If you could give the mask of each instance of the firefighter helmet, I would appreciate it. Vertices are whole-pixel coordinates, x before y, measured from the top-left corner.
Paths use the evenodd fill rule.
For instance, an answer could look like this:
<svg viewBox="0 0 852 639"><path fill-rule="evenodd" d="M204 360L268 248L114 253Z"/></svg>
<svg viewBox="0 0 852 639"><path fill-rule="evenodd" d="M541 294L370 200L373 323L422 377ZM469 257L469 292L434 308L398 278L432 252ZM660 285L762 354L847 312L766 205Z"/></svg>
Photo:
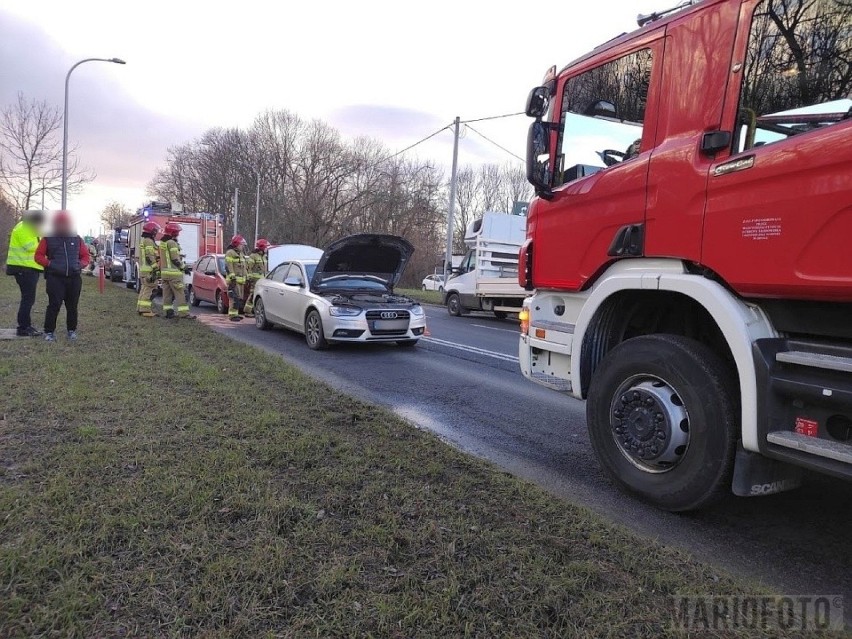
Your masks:
<svg viewBox="0 0 852 639"><path fill-rule="evenodd" d="M237 234L232 237L230 244L230 246L234 247L244 245L247 243L245 239L242 235Z"/></svg>
<svg viewBox="0 0 852 639"><path fill-rule="evenodd" d="M145 233L155 235L161 231L161 227L156 222L152 221L148 221L143 225L142 230Z"/></svg>
<svg viewBox="0 0 852 639"><path fill-rule="evenodd" d="M263 238L257 240L255 247L256 251L266 252L271 245L269 241Z"/></svg>
<svg viewBox="0 0 852 639"><path fill-rule="evenodd" d="M178 223L174 222L169 222L165 225L164 234L173 237L177 237L181 231L181 227Z"/></svg>

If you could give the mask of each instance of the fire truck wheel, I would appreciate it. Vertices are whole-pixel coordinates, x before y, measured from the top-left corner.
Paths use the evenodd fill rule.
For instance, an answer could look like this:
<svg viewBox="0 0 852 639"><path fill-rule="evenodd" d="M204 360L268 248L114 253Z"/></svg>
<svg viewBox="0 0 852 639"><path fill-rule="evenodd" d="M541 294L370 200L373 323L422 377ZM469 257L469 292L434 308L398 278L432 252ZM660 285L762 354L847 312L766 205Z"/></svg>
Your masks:
<svg viewBox="0 0 852 639"><path fill-rule="evenodd" d="M695 340L675 335L649 335L626 340L611 350L595 370L588 393L587 422L593 448L604 469L621 488L665 510L688 511L706 506L730 492L735 446L740 421L736 375L714 351Z"/></svg>

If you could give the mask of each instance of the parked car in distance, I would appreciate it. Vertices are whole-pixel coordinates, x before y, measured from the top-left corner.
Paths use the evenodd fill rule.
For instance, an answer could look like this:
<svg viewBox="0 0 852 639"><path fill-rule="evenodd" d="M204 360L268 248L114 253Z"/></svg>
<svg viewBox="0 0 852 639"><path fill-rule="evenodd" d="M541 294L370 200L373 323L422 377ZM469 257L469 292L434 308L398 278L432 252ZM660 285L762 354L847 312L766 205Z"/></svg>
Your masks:
<svg viewBox="0 0 852 639"><path fill-rule="evenodd" d="M433 274L427 276L423 279L421 288L425 291L436 291L443 292L444 288L444 275Z"/></svg>
<svg viewBox="0 0 852 639"><path fill-rule="evenodd" d="M319 259L293 259L281 263L255 285L254 309L256 326L262 330L278 325L304 334L309 348L318 350L336 342L394 342L401 346L414 346L424 333L426 327L424 310L415 300L392 292L414 249L405 239L391 235L361 234L347 237L332 243Z"/></svg>
<svg viewBox="0 0 852 639"><path fill-rule="evenodd" d="M207 254L197 260L191 273L191 284L188 291L189 303L196 307L205 302L215 305L218 312L223 314L227 313L229 305L228 288L225 276L225 258L223 254Z"/></svg>

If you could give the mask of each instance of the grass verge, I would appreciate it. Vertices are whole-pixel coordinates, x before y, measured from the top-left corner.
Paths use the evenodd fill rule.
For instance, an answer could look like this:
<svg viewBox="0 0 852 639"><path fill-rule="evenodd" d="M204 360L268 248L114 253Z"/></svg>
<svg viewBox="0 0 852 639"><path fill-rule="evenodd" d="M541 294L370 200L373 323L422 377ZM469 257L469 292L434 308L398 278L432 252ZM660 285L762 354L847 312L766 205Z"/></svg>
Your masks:
<svg viewBox="0 0 852 639"><path fill-rule="evenodd" d="M443 305L442 293L438 291L431 291L413 288L411 289L397 289L396 292L407 296L424 303Z"/></svg>
<svg viewBox="0 0 852 639"><path fill-rule="evenodd" d="M670 595L755 592L755 588L681 554L646 541L452 449L385 412L345 396L302 375L276 357L245 348L197 324L137 318L131 293L110 285L103 296L88 278L83 293L80 343L15 340L0 345L0 637L658 637L672 635ZM17 297L9 277L0 279L0 322L11 326Z"/></svg>

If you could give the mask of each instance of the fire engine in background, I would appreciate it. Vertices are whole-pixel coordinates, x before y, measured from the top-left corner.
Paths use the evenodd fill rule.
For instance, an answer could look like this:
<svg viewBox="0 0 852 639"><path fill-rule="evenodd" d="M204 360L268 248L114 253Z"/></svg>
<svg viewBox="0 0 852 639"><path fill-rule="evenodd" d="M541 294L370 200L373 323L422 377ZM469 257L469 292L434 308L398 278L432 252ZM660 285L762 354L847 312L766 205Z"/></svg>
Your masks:
<svg viewBox="0 0 852 639"><path fill-rule="evenodd" d="M150 202L143 207L131 221L128 228L127 239L128 250L124 263L124 276L123 280L128 288L135 288L138 292L140 285L138 274L138 248L144 223L154 221L163 229L168 222L174 222L180 225L182 230L179 239L187 267L191 268L200 257L209 253L221 253L223 245L223 232L221 216L208 213L184 213L181 205L174 205L170 203ZM191 276L187 275L185 284L191 285Z"/></svg>
<svg viewBox="0 0 852 639"><path fill-rule="evenodd" d="M846 479L852 478L852 175L852 72L848 55L852 42L852 6L841 0L704 0L640 18L640 29L605 44L556 73L555 67L529 96L528 177L538 196L529 209L526 241L520 252L519 282L533 293L524 303L519 353L523 375L540 384L587 400L587 426L597 458L616 484L662 508L680 512L704 506L723 494L763 495L798 486L803 468Z"/></svg>

